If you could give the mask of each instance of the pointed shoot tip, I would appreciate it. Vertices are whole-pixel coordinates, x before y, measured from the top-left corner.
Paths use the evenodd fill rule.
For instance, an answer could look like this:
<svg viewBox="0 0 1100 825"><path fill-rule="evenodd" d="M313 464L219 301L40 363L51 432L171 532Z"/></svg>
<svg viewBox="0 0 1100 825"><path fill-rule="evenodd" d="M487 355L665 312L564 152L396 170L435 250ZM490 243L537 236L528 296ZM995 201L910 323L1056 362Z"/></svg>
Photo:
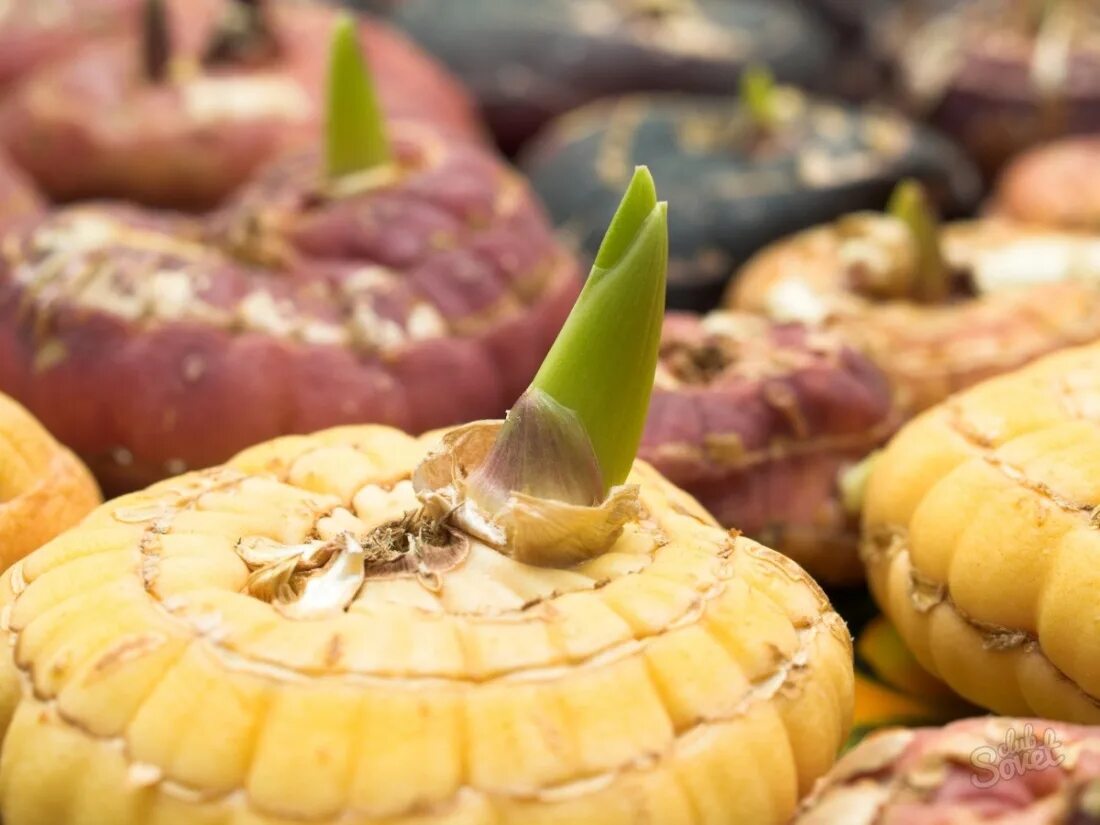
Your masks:
<svg viewBox="0 0 1100 825"><path fill-rule="evenodd" d="M532 385L576 413L589 436L601 470L606 491L626 480L640 444L654 379L664 313L668 255L667 203L658 203L647 169L638 171L610 225L604 245L606 267L598 262Z"/></svg>
<svg viewBox="0 0 1100 825"><path fill-rule="evenodd" d="M376 91L360 46L357 26L350 14L341 14L333 32L330 48L326 135L326 171L330 179L337 179L388 163L392 160L392 153Z"/></svg>
<svg viewBox="0 0 1100 825"><path fill-rule="evenodd" d="M916 275L913 281L913 295L918 300L932 303L944 300L950 291L950 273L944 259L941 247L938 216L925 187L915 179L904 179L897 184L888 202L887 212L906 226L915 242L917 256Z"/></svg>
<svg viewBox="0 0 1100 825"><path fill-rule="evenodd" d="M657 202L656 187L651 173L646 165L637 166L617 209L609 224L602 242L596 255L594 265L601 269L607 269L615 265L623 256L636 236L641 225L652 211Z"/></svg>
<svg viewBox="0 0 1100 825"><path fill-rule="evenodd" d="M347 12L342 12L338 16L334 25L331 46L334 50L338 48L359 51L358 35L353 17Z"/></svg>
<svg viewBox="0 0 1100 825"><path fill-rule="evenodd" d="M905 178L898 182L891 193L888 203L887 210L890 214L904 221L906 215L914 214L915 211L930 211L930 205L926 190L920 182L913 178Z"/></svg>
<svg viewBox="0 0 1100 825"><path fill-rule="evenodd" d="M509 413L483 470L472 475L468 492L484 506L499 506L513 492L525 491L566 502L590 506L604 500L609 491L626 480L640 444L655 374L664 311L668 254L667 203L659 203L649 170L639 166L614 216L591 274L529 389Z"/></svg>

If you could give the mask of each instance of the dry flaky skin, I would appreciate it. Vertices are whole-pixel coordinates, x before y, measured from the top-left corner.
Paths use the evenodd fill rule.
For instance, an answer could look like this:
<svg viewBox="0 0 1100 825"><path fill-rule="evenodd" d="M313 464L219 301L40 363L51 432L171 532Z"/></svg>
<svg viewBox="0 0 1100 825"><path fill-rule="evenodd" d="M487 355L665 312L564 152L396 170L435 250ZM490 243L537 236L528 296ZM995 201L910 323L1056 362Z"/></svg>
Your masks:
<svg viewBox="0 0 1100 825"><path fill-rule="evenodd" d="M318 4L270 2L274 27L282 50L275 60L254 65L202 67L197 60L226 2L219 0L177 0L169 5L176 21L175 52L166 83L152 84L143 79L141 52L133 36L93 44L31 78L0 109L0 141L50 196L63 200L94 197L119 197L151 204L190 208L210 208L239 186L264 163L289 148L316 141L320 133L329 41L338 11ZM383 109L390 118L411 118L431 122L456 139L478 138L482 131L465 90L427 55L386 24L365 19L358 25L364 50L375 76Z"/></svg>
<svg viewBox="0 0 1100 825"><path fill-rule="evenodd" d="M65 56L87 39L116 32L131 25L139 0L4 0L0 5L0 91L42 66Z"/></svg>
<svg viewBox="0 0 1100 825"><path fill-rule="evenodd" d="M899 221L884 215L861 213L804 232L766 248L743 268L726 297L726 305L783 320L797 319L825 325L868 354L893 380L905 406L919 411L980 380L1006 372L1054 350L1100 338L1100 241L1094 236L1059 232L994 220L981 220L948 224L942 236L945 257L952 272L952 295L943 303L918 303L902 297L913 276L916 257L910 237Z"/></svg>
<svg viewBox="0 0 1100 825"><path fill-rule="evenodd" d="M88 471L73 454L56 442L26 410L5 396L0 395L0 569L4 569L78 522L100 502L99 492Z"/></svg>
<svg viewBox="0 0 1100 825"><path fill-rule="evenodd" d="M901 420L887 380L869 361L829 333L816 332L799 325L776 325L752 315L716 313L703 317L673 314L666 320L661 360L640 455L694 496L723 524L733 526L791 557L818 579L834 583L862 580L864 572L857 553L858 521L844 503L840 482L842 475L887 439Z"/></svg>
<svg viewBox="0 0 1100 825"><path fill-rule="evenodd" d="M0 385L27 404L61 440L82 454L110 490L132 489L160 478L222 461L244 446L279 435L352 422L388 423L413 432L503 412L531 380L579 290L575 263L555 242L545 218L520 179L490 154L468 143L446 145L426 129L408 124L394 130L401 162L389 181L355 194L330 197L319 191L320 171L313 156L291 159L294 186L257 213L249 196L224 216L228 240L271 266L251 263L201 239L205 228L186 219L97 206L70 207L7 239L0 268Z"/></svg>
<svg viewBox="0 0 1100 825"><path fill-rule="evenodd" d="M801 805L791 825L977 825L981 823L1018 823L1022 825L1090 825L1100 816L1100 728L1053 723L1042 719L980 718L955 722L943 728L894 729L877 732L844 756Z"/></svg>
<svg viewBox="0 0 1100 825"><path fill-rule="evenodd" d="M6 825L171 825L247 825L407 823L677 823L784 822L802 793L830 766L849 722L852 683L850 637L823 595L801 569L772 551L717 528L699 505L642 463L628 481L640 485L641 519L630 523L608 553L569 569L529 567L471 539L445 569L380 576L381 555L369 556L365 582L347 606L307 620L291 618L285 608L247 595L244 547L281 547L336 536L369 542L370 530L417 508L409 476L435 442L380 427L352 427L277 440L248 450L226 466L181 477L112 502L0 579L12 654L0 668L0 716L7 724L0 759L0 809Z"/></svg>
<svg viewBox="0 0 1100 825"><path fill-rule="evenodd" d="M865 496L863 553L873 594L923 666L967 699L1000 713L1038 715L1078 722L1100 722L1100 673L1095 652L1100 644L1096 595L1100 574L1094 555L1100 550L1096 513L1100 498L1094 467L1100 451L1100 347L1094 345L1055 354L1015 373L985 382L929 411L902 429L874 466Z"/></svg>
<svg viewBox="0 0 1100 825"><path fill-rule="evenodd" d="M1010 218L1027 222L1090 231L1100 230L1100 157L1100 137L1076 137L1045 144L1022 155L1011 163L1001 175L993 198L992 211Z"/></svg>

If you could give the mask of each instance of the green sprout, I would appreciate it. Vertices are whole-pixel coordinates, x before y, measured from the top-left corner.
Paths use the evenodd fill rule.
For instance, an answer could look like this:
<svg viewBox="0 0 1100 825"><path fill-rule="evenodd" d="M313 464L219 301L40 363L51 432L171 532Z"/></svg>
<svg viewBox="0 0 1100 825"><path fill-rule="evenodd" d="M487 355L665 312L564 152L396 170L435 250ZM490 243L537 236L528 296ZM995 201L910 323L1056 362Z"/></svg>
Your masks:
<svg viewBox="0 0 1100 825"><path fill-rule="evenodd" d="M354 20L345 13L338 22L331 40L327 98L326 148L326 172L331 181L392 162L392 152L374 84L361 50Z"/></svg>
<svg viewBox="0 0 1100 825"><path fill-rule="evenodd" d="M597 254L592 271L575 306L531 385L577 414L591 440L603 478L605 490L626 480L641 440L654 379L664 313L668 250L667 204L657 202L654 182L647 167L637 168Z"/></svg>
<svg viewBox="0 0 1100 825"><path fill-rule="evenodd" d="M916 269L912 284L912 296L919 301L930 303L941 302L948 297L950 290L949 270L943 257L940 243L938 218L924 187L917 180L905 179L896 186L888 202L887 212L906 225L914 241L917 253Z"/></svg>
<svg viewBox="0 0 1100 825"><path fill-rule="evenodd" d="M764 65L754 65L745 68L740 77L739 100L754 125L763 130L772 129L778 120L778 115L776 101L777 89L773 73Z"/></svg>
<svg viewBox="0 0 1100 825"><path fill-rule="evenodd" d="M640 444L656 370L664 311L668 252L667 203L658 203L653 179L646 167L637 168L597 254L591 273L574 307L528 390L509 414L492 452L468 488L482 505L498 505L511 490L586 505L601 502L611 487L625 482Z"/></svg>

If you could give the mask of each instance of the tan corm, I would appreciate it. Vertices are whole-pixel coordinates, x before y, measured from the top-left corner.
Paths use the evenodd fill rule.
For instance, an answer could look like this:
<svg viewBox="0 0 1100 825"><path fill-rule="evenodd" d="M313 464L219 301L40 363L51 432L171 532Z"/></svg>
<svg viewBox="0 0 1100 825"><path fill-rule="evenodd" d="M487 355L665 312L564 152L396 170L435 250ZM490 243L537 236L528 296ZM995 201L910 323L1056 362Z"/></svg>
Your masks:
<svg viewBox="0 0 1100 825"><path fill-rule="evenodd" d="M116 825L451 824L785 822L802 794L829 768L850 724L852 680L850 636L824 596L800 568L769 549L717 527L701 507L642 462L599 508L573 507L517 496L497 513L480 512L463 498L464 481L481 460L497 425L483 423L418 440L384 427L354 427L280 439L248 450L225 466L174 478L100 507L84 523L15 566L0 582L5 653L0 663L0 812L6 825L105 823Z"/></svg>
<svg viewBox="0 0 1100 825"><path fill-rule="evenodd" d="M897 217L871 212L850 214L833 223L808 230L765 248L746 264L733 283L725 304L783 321L796 321L832 329L870 357L893 381L903 405L917 412L976 382L1010 370L1057 349L1100 339L1100 241L1096 236L985 219L947 224L940 236L944 265L936 298L922 297L916 241Z"/></svg>
<svg viewBox="0 0 1100 825"><path fill-rule="evenodd" d="M985 382L933 408L902 429L875 463L865 493L863 556L874 595L923 666L968 700L1002 714L1031 715L1095 725L1100 723L1100 607L1099 531L1100 483L1096 468L1100 453L1100 345L1056 353L1017 372Z"/></svg>

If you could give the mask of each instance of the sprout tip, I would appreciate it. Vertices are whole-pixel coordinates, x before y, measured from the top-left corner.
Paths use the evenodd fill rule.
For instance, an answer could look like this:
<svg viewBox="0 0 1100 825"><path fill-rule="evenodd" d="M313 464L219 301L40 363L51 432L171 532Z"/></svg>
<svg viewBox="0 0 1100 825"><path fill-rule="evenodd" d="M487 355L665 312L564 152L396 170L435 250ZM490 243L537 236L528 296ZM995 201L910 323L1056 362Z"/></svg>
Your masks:
<svg viewBox="0 0 1100 825"><path fill-rule="evenodd" d="M336 26L331 41L327 101L326 146L326 172L331 181L391 162L392 154L377 93L359 44L357 28L352 17L344 13Z"/></svg>
<svg viewBox="0 0 1100 825"><path fill-rule="evenodd" d="M950 290L950 274L941 250L938 218L925 189L917 180L905 179L898 183L889 200L887 212L905 224L913 239L916 251L916 269L912 284L912 296L919 301L930 303L940 302L947 298Z"/></svg>
<svg viewBox="0 0 1100 825"><path fill-rule="evenodd" d="M752 65L744 69L740 77L739 98L742 106L755 126L762 130L768 130L775 126L778 119L776 100L777 91L774 76L768 67L763 65Z"/></svg>
<svg viewBox="0 0 1100 825"><path fill-rule="evenodd" d="M482 473L469 489L482 499L500 503L502 490L512 490L587 506L602 501L610 489L626 480L641 441L654 379L664 312L668 250L667 204L657 202L655 186L648 169L638 167L612 220L587 282L529 389L510 413Z"/></svg>

